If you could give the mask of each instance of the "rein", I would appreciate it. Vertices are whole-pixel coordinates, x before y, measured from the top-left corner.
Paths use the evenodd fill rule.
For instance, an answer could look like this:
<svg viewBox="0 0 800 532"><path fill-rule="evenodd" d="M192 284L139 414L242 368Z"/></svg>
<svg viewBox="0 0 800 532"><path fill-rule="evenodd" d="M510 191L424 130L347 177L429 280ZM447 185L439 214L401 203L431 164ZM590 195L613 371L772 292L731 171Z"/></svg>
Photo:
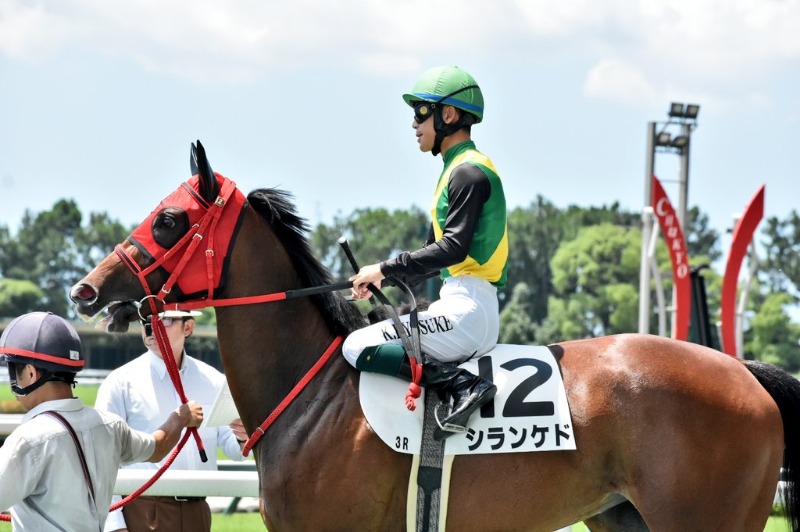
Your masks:
<svg viewBox="0 0 800 532"><path fill-rule="evenodd" d="M344 337L338 336L332 342L320 358L279 404L253 433L248 439L243 448L243 456L247 457L253 446L259 441L266 431L278 417L316 375L341 345Z"/></svg>

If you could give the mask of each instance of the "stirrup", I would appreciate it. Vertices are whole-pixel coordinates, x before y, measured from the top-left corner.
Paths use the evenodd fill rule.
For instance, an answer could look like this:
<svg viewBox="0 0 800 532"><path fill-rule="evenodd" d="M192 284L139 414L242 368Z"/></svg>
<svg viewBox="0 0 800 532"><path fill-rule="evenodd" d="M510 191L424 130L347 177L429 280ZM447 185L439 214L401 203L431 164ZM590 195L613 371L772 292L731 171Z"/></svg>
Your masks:
<svg viewBox="0 0 800 532"><path fill-rule="evenodd" d="M443 418L446 419L450 415L451 411L450 406L443 402L441 402L436 405L434 412L434 418L439 429L443 432L455 434L462 434L467 432L467 428L464 426L448 423L443 424L440 418L439 411L440 413L440 407L445 407L447 411Z"/></svg>

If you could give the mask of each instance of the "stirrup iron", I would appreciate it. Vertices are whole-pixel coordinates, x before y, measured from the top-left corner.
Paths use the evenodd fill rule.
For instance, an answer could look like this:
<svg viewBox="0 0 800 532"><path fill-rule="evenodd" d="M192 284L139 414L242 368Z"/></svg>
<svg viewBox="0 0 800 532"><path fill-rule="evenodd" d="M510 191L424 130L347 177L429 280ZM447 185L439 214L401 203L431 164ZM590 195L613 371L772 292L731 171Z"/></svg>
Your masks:
<svg viewBox="0 0 800 532"><path fill-rule="evenodd" d="M443 432L458 434L462 434L467 432L467 427L450 423L442 424L440 416L440 410L443 406L446 410L446 414L442 417L445 418L450 415L451 411L449 405L443 402L439 402L436 406L434 413L434 417L438 427Z"/></svg>

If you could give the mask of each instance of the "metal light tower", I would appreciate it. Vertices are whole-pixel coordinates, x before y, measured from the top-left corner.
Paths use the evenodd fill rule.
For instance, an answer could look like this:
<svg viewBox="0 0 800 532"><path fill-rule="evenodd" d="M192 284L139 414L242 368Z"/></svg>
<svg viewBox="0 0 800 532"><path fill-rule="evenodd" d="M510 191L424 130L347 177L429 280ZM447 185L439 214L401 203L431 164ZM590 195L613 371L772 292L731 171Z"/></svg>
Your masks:
<svg viewBox="0 0 800 532"><path fill-rule="evenodd" d="M659 311L659 334L665 335L665 306L657 266L655 262L655 245L659 230L654 224L652 181L655 171L656 153L663 152L677 153L680 158L678 182L679 186L679 201L677 215L680 227L685 230L687 218L689 166L689 161L691 134L696 125L700 106L695 104L671 103L668 113L668 120L664 122L648 122L647 129L645 184L645 198L642 219L642 241L640 283L639 333L649 333L650 305L650 284L651 274L656 279Z"/></svg>

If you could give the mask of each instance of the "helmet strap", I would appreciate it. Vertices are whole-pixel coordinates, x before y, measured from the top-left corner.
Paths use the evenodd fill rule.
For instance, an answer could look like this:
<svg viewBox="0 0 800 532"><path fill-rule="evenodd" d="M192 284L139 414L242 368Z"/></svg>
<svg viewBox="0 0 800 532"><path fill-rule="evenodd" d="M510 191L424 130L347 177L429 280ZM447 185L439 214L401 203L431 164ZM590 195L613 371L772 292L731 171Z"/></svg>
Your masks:
<svg viewBox="0 0 800 532"><path fill-rule="evenodd" d="M451 135L463 128L474 123L476 119L472 114L460 109L459 108L460 116L458 120L451 124L446 124L443 117L442 112L444 105L456 106L446 103L445 100L460 93L473 88L478 88L478 85L468 85L441 97L432 105L434 113L434 130L436 134L433 147L431 151L433 156L437 156L441 151L441 144L446 137Z"/></svg>
<svg viewBox="0 0 800 532"><path fill-rule="evenodd" d="M431 151L433 156L437 156L441 151L441 144L446 137L451 135L463 128L475 123L475 116L462 110L459 110L460 114L459 119L450 124L445 123L443 116L443 105L436 105L433 109L434 126L435 136L434 144Z"/></svg>
<svg viewBox="0 0 800 532"><path fill-rule="evenodd" d="M13 392L17 396L26 396L28 395L46 383L51 381L58 382L63 382L74 386L74 374L59 372L53 372L41 368L37 368L40 374L40 378L35 382L23 388L17 385L17 363L9 361L7 363L9 372L10 386Z"/></svg>

